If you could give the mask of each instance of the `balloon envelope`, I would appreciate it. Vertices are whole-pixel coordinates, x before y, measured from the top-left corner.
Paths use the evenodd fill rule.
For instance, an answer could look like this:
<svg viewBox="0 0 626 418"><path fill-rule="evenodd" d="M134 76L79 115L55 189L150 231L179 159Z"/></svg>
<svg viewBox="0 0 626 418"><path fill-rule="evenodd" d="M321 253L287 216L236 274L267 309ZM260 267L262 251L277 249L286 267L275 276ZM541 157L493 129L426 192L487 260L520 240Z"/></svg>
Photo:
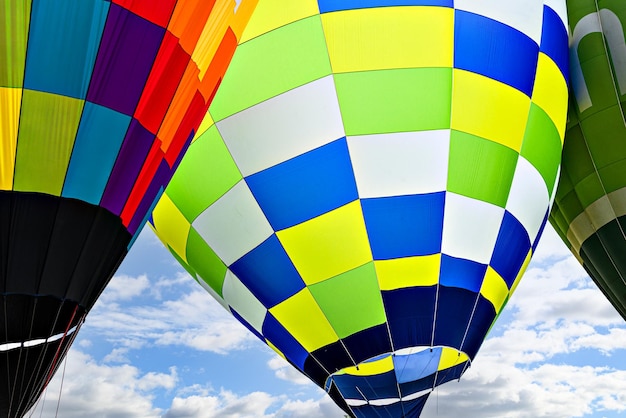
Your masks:
<svg viewBox="0 0 626 418"><path fill-rule="evenodd" d="M351 416L418 416L434 386L460 377L472 361L488 331L520 279L545 224L557 178L567 106L567 37L563 3L551 1L465 2L439 1L299 1L260 0L200 131L154 211L152 221L158 235L193 276L245 326L326 391Z"/></svg>
<svg viewBox="0 0 626 418"><path fill-rule="evenodd" d="M626 319L626 236L626 150L626 127L623 97L626 93L626 46L624 26L626 22L626 6L622 1L568 1L568 13L572 30L571 41L571 99L563 158L563 167L555 204L549 220L602 291L620 314Z"/></svg>
<svg viewBox="0 0 626 418"><path fill-rule="evenodd" d="M155 201L171 177L207 109L237 43L237 38L255 1L244 1L235 15L235 1L165 0L156 1L105 0L40 0L26 1L0 0L0 200L0 416L20 417L32 406L58 366L83 319L125 255Z"/></svg>

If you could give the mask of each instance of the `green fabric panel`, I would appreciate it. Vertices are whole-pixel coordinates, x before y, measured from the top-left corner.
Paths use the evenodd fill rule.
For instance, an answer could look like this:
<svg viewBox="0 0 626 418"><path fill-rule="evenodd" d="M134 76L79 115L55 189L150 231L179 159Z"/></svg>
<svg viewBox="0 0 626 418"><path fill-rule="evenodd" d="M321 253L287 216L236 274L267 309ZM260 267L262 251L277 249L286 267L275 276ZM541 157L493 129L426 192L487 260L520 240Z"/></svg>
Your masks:
<svg viewBox="0 0 626 418"><path fill-rule="evenodd" d="M26 1L3 1L0 7L0 64L0 87L22 87L23 83L29 27L31 8L31 0Z"/></svg>
<svg viewBox="0 0 626 418"><path fill-rule="evenodd" d="M196 271L188 264L181 258L180 258L176 252L171 249L168 244L167 248L174 257L179 264L196 280L198 280Z"/></svg>
<svg viewBox="0 0 626 418"><path fill-rule="evenodd" d="M16 164L14 182L14 191L35 191L60 196L84 103L82 100L40 92L24 90L17 148Z"/></svg>
<svg viewBox="0 0 626 418"><path fill-rule="evenodd" d="M177 175L173 177L167 189L167 193L181 211L187 220L191 223L209 206L215 202L238 182L243 178L222 139L215 124L203 134L193 142L177 170ZM220 173L207 178L207 167L211 167L211 173Z"/></svg>
<svg viewBox="0 0 626 418"><path fill-rule="evenodd" d="M605 195L604 190L601 183L597 173L592 174L575 185L575 192L583 208L585 208L600 198Z"/></svg>
<svg viewBox="0 0 626 418"><path fill-rule="evenodd" d="M365 265L322 282L309 286L309 289L331 325L339 337L343 338L368 328L384 323L386 319L381 295L378 285L374 264L369 263Z"/></svg>
<svg viewBox="0 0 626 418"><path fill-rule="evenodd" d="M234 55L228 70L212 103L211 113L216 122L230 115L297 87L330 74L331 68L320 17L316 15L290 24L253 39L239 46Z"/></svg>
<svg viewBox="0 0 626 418"><path fill-rule="evenodd" d="M222 289L227 269L227 267L194 229L195 228L191 228L189 234L187 244L187 258L190 265L194 266L199 276L218 294L223 298Z"/></svg>
<svg viewBox="0 0 626 418"><path fill-rule="evenodd" d="M446 129L450 128L452 77L452 68L419 68L417 69L397 69L338 74L334 76L341 110L347 135L361 135L383 133Z"/></svg>
<svg viewBox="0 0 626 418"><path fill-rule="evenodd" d="M518 158L518 153L503 145L469 134L452 130L451 135L448 178L447 190L462 195L494 204L505 208L513 179Z"/></svg>
<svg viewBox="0 0 626 418"><path fill-rule="evenodd" d="M567 222L568 227L564 231L565 233L569 229L569 225L578 215L584 211L584 207L575 189L572 190L572 191L560 197L559 203L559 207L563 213L564 218Z"/></svg>
<svg viewBox="0 0 626 418"><path fill-rule="evenodd" d="M572 184L576 184L596 171L587 147L583 133L579 124L566 131L562 157L563 161L563 171L567 173ZM568 164L569 161L575 161L575 164Z"/></svg>
<svg viewBox="0 0 626 418"><path fill-rule="evenodd" d="M580 124L582 131L596 168L602 168L616 161L626 159L626 146L624 146L624 138L626 138L626 129L620 110L618 106L613 106L602 111L586 117L582 120Z"/></svg>
<svg viewBox="0 0 626 418"><path fill-rule="evenodd" d="M539 107L532 102L521 151L521 155L529 161L540 173L546 183L547 188L550 194L551 194L555 184L562 153L562 143L557 129L548 115Z"/></svg>
<svg viewBox="0 0 626 418"><path fill-rule="evenodd" d="M603 185L606 193L610 193L623 188L626 187L626 159L617 162L606 167L598 170Z"/></svg>

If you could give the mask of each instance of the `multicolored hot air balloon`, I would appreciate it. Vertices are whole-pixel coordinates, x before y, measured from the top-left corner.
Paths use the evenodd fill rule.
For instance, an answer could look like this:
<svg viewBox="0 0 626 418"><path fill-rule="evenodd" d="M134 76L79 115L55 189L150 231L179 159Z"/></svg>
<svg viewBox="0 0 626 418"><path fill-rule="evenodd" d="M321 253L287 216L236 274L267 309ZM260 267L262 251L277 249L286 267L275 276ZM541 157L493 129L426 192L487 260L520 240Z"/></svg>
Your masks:
<svg viewBox="0 0 626 418"><path fill-rule="evenodd" d="M157 233L188 271L252 332L321 387L352 417L418 416L434 386L461 377L524 272L546 222L558 175L567 108L568 45L565 5L562 1L432 0L293 1L259 0L205 121L155 211L151 221Z"/></svg>
<svg viewBox="0 0 626 418"><path fill-rule="evenodd" d="M0 231L0 417L20 417L34 404L68 349L81 322L113 274L171 176L202 119L236 47L238 37L257 0L246 0L238 6L233 0L158 0L0 0Z"/></svg>
<svg viewBox="0 0 626 418"><path fill-rule="evenodd" d="M563 158L563 170L550 220L559 234L618 312L626 319L626 145L626 114L623 109L626 101L626 5L622 1L567 1L571 30L571 100Z"/></svg>

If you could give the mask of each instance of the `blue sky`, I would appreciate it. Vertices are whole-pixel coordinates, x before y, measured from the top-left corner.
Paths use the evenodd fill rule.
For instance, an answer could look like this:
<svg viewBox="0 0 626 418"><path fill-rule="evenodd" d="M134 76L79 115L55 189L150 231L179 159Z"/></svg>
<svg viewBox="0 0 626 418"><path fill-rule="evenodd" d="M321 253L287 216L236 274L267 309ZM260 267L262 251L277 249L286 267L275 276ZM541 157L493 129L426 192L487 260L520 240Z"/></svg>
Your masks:
<svg viewBox="0 0 626 418"><path fill-rule="evenodd" d="M345 415L316 387L249 333L180 268L150 230L146 227L87 319L70 352L42 399L33 411L32 417L54 417L57 410L60 417L129 418L163 417L168 418L340 418ZM469 369L459 382L451 382L438 388L431 396L421 417L607 417L626 417L626 325L597 289L552 230L548 229L522 282Z"/></svg>

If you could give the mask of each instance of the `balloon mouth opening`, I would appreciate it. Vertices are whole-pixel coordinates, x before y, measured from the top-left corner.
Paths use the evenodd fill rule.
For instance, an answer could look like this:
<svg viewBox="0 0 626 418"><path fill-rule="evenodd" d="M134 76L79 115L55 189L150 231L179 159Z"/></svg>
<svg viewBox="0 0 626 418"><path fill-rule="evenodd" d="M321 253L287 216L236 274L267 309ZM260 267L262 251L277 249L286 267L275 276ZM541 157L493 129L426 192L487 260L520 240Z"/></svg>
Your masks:
<svg viewBox="0 0 626 418"><path fill-rule="evenodd" d="M451 380L459 379L464 372L471 364L471 360L467 354L455 348L444 346L415 346L394 351L371 358L356 365L339 370L328 377L325 384L325 389L328 393L334 385L339 391L349 406L360 406L368 404L374 406L382 406L404 401L411 401L429 395L436 386ZM381 391L385 387L394 389Z"/></svg>

